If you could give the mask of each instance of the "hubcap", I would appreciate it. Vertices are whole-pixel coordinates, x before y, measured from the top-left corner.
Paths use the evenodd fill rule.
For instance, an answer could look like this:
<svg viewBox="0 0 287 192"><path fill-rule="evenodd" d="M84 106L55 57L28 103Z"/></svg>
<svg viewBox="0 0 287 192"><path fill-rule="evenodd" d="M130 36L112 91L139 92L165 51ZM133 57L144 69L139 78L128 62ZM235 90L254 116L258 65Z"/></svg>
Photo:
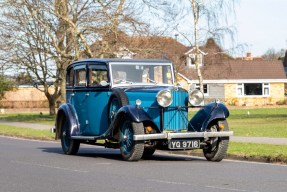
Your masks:
<svg viewBox="0 0 287 192"><path fill-rule="evenodd" d="M211 138L210 141L211 147L211 151L217 150L216 149L217 147L218 137L214 137L216 138ZM217 132L218 131L216 125L214 125L210 128L210 132Z"/></svg>
<svg viewBox="0 0 287 192"><path fill-rule="evenodd" d="M133 147L133 133L132 128L130 123L126 121L123 125L121 129L122 129L121 132L122 132L121 135L121 140L120 145L124 154L126 155L130 153Z"/></svg>

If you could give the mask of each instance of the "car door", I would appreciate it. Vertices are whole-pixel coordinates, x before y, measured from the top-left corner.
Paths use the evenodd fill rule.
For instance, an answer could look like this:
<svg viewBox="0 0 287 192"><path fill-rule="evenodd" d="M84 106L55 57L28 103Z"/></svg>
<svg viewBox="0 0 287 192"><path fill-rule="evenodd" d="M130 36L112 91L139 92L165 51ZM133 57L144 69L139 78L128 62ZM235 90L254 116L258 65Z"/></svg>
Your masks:
<svg viewBox="0 0 287 192"><path fill-rule="evenodd" d="M90 135L101 135L107 130L108 126L108 118L107 105L109 97L109 93L110 89L109 82L107 66L105 63L89 63L87 69L88 67L88 85L87 102L88 100L87 110L89 129L86 133Z"/></svg>
<svg viewBox="0 0 287 192"><path fill-rule="evenodd" d="M71 100L77 113L80 126L80 131L82 135L84 135L89 131L88 114L87 107L88 103L87 84L87 69L86 64L82 64L74 67L74 87Z"/></svg>

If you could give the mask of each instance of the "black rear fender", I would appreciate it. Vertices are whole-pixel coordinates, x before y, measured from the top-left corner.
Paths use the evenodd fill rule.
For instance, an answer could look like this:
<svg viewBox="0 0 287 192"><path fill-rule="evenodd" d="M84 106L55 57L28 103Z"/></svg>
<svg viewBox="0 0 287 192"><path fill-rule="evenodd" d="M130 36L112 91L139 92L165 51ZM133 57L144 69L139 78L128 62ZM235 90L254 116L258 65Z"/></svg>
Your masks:
<svg viewBox="0 0 287 192"><path fill-rule="evenodd" d="M69 121L70 128L71 132L71 136L76 136L80 133L78 120L76 112L74 108L71 104L64 104L60 106L57 113L55 125L56 129L56 134L55 139L60 139L60 134L62 130L61 130L65 121Z"/></svg>

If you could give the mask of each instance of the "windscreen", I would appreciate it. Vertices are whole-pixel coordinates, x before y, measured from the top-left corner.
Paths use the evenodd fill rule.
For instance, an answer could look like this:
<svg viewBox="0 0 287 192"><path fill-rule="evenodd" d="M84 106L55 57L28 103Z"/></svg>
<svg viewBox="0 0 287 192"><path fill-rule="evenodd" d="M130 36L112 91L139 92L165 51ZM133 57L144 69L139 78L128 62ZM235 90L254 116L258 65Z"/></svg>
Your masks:
<svg viewBox="0 0 287 192"><path fill-rule="evenodd" d="M173 85L174 81L172 66L171 64L145 64L133 63L135 64L130 63L126 64L118 63L112 63L111 66L111 79L114 86L120 85L135 84L144 84L169 85Z"/></svg>

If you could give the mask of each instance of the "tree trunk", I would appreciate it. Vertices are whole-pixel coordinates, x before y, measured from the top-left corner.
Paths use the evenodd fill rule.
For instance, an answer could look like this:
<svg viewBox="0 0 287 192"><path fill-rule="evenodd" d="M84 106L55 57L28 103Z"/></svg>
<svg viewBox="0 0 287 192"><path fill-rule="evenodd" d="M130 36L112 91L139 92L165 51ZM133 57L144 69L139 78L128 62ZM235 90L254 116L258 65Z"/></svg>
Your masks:
<svg viewBox="0 0 287 192"><path fill-rule="evenodd" d="M199 82L200 90L201 91L203 92L203 79L201 71L199 64L200 64L199 61L198 56L200 53L198 40L199 22L199 6L196 0L190 0L190 2L192 5L193 12L194 30L194 35L195 59L195 64L197 72Z"/></svg>
<svg viewBox="0 0 287 192"><path fill-rule="evenodd" d="M51 115L55 115L56 113L56 102L60 95L58 93L54 92L54 94L49 93L48 89L49 88L45 87L44 92L49 104L49 114Z"/></svg>
<svg viewBox="0 0 287 192"><path fill-rule="evenodd" d="M55 103L55 99L52 97L48 99L49 105L49 115L51 115L51 116L56 114L56 109L55 111L56 106Z"/></svg>

